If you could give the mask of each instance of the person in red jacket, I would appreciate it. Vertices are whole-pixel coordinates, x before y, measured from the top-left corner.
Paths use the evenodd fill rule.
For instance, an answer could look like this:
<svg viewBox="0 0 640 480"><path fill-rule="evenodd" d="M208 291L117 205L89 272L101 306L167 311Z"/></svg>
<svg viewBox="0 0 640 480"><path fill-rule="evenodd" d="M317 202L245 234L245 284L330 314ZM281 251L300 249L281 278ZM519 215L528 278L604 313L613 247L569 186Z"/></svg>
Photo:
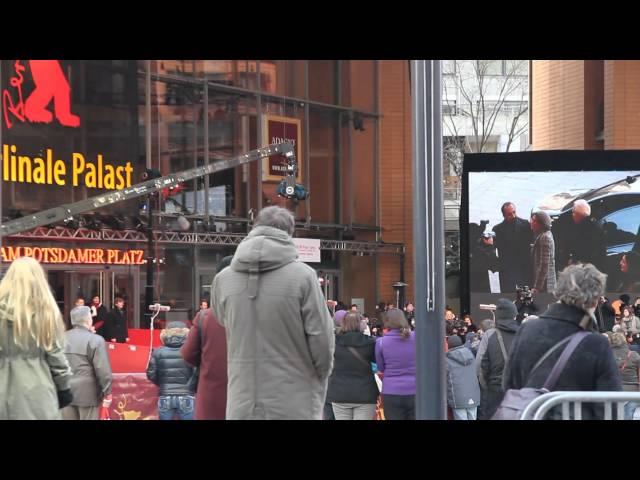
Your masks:
<svg viewBox="0 0 640 480"><path fill-rule="evenodd" d="M199 368L199 377L196 395L195 420L224 420L226 412L227 384L227 350L225 329L220 325L212 309L208 308L199 312L194 319L192 327L185 343L181 349L182 358L189 364ZM231 257L225 257L218 268L218 273L231 263Z"/></svg>

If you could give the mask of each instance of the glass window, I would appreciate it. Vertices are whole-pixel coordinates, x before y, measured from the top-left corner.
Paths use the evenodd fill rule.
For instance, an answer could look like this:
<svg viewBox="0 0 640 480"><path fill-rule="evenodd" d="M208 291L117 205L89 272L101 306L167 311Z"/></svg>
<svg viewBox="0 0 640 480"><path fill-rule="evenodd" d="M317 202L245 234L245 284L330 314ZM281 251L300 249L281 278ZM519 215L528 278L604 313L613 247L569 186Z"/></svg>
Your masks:
<svg viewBox="0 0 640 480"><path fill-rule="evenodd" d="M260 60L260 67L261 87L263 92L290 97L301 98L305 98L305 61L299 60Z"/></svg>
<svg viewBox="0 0 640 480"><path fill-rule="evenodd" d="M341 105L368 112L372 112L376 109L375 94L375 84L376 68L375 61L366 60L341 61L342 90L341 99Z"/></svg>
<svg viewBox="0 0 640 480"><path fill-rule="evenodd" d="M256 148L256 102L254 97L250 96L233 95L210 88L208 112L209 124L209 163L234 157ZM208 210L210 215L244 217L248 216L248 194L252 191L255 197L256 183L254 172L252 184L249 171L253 168L256 173L256 162L226 170L210 175L208 180L209 192L207 196L209 203ZM246 225L215 222L216 231L246 231ZM205 178L200 180L200 194L204 200ZM203 200L197 212L204 213ZM200 158L198 162L203 163L204 158Z"/></svg>
<svg viewBox="0 0 640 480"><path fill-rule="evenodd" d="M610 246L635 243L640 225L640 206L633 206L635 207L626 208L607 216L603 220L603 227L607 240L607 245Z"/></svg>
<svg viewBox="0 0 640 480"><path fill-rule="evenodd" d="M336 193L337 179L336 170L338 122L338 114L321 109L311 109L309 116L309 128L310 132L309 145L309 156L310 180L309 191L312 192L311 203L311 216L315 222L324 223L336 223Z"/></svg>
<svg viewBox="0 0 640 480"><path fill-rule="evenodd" d="M151 81L151 122L150 126L151 142L151 167L158 170L162 176L196 167L198 158L204 154L202 150L204 141L202 129L203 123L203 91L200 87L183 83L177 83L162 81ZM193 180L184 184L179 194L169 196L163 195L162 210L169 213L194 213L186 200L196 189L197 181ZM140 107L144 111L146 107Z"/></svg>
<svg viewBox="0 0 640 480"><path fill-rule="evenodd" d="M336 90L336 85L337 81L336 74L336 67L337 61L331 60L309 60L309 99L319 102L330 104L335 104L337 99Z"/></svg>
<svg viewBox="0 0 640 480"><path fill-rule="evenodd" d="M376 219L375 191L376 187L375 150L376 146L374 141L375 135L375 120L369 117L357 119L357 114L351 131L352 139L352 169L350 193L353 197L354 213L353 223L368 225L375 225ZM349 183L347 175L345 183Z"/></svg>
<svg viewBox="0 0 640 480"><path fill-rule="evenodd" d="M505 74L511 76L515 75L518 76L527 76L529 72L528 73L529 62L526 60L505 60Z"/></svg>
<svg viewBox="0 0 640 480"><path fill-rule="evenodd" d="M456 73L456 61L454 60L442 60L442 73L445 75L455 75Z"/></svg>
<svg viewBox="0 0 640 480"><path fill-rule="evenodd" d="M206 75L209 81L226 85L252 89L257 89L256 71L257 65L257 60L153 60L151 69L154 73L202 78Z"/></svg>
<svg viewBox="0 0 640 480"><path fill-rule="evenodd" d="M480 75L503 75L503 60L477 60L477 68Z"/></svg>
<svg viewBox="0 0 640 480"><path fill-rule="evenodd" d="M162 273L158 279L159 291L155 292L157 297L171 305L172 310L179 309L188 309L192 308L193 286L193 266L194 248L165 248L165 264L161 267Z"/></svg>
<svg viewBox="0 0 640 480"><path fill-rule="evenodd" d="M453 116L457 115L457 101L455 100L446 100L443 102L442 109L442 115L446 115Z"/></svg>

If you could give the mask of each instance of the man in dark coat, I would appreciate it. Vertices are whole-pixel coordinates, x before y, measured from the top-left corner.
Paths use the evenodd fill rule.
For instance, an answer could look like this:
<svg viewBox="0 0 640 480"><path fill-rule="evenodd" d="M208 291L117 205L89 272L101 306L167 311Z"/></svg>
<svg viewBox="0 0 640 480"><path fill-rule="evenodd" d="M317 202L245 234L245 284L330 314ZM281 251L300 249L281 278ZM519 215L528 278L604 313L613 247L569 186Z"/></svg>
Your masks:
<svg viewBox="0 0 640 480"><path fill-rule="evenodd" d="M591 263L601 271L606 268L606 243L603 230L591 215L591 206L584 200L577 200L574 204L571 216L563 215L553 226L553 234L556 245L556 266L559 272L572 263Z"/></svg>
<svg viewBox="0 0 640 480"><path fill-rule="evenodd" d="M495 333L489 338L486 351L481 361L480 382L482 395L481 404L482 419L491 419L501 402L504 395L502 384L504 368L512 346L513 340L519 327L515 317L519 314L514 303L507 299L499 299L496 306L495 316L496 320Z"/></svg>
<svg viewBox="0 0 640 480"><path fill-rule="evenodd" d="M568 267L560 274L555 294L559 302L553 304L538 318L528 320L520 326L513 342L508 363L505 367L503 389L520 389L526 387L541 388L559 358L565 344L558 345L562 340L566 340L573 334L583 330L593 332L579 343L560 375L554 389L561 391L622 391L621 377L607 338L597 332L593 315L599 297L603 294L606 277L593 266L577 264ZM582 418L603 418L603 408L585 404ZM533 371L533 366L555 345L559 346ZM556 419L559 413L555 408L551 416Z"/></svg>
<svg viewBox="0 0 640 480"><path fill-rule="evenodd" d="M531 276L530 249L533 240L529 222L516 216L516 207L511 201L502 205L501 209L504 220L492 228L496 235L494 243L498 251L499 259L500 283L501 293L516 292L516 286L526 286Z"/></svg>
<svg viewBox="0 0 640 480"><path fill-rule="evenodd" d="M104 326L105 337L108 341L120 343L125 343L128 339L128 329L126 315L124 308L124 300L120 297L115 297L114 307L108 316Z"/></svg>
<svg viewBox="0 0 640 480"><path fill-rule="evenodd" d="M597 307L595 311L595 316L598 323L599 331L602 333L607 332L611 332L615 323L615 312L609 301L606 297L600 297Z"/></svg>
<svg viewBox="0 0 640 480"><path fill-rule="evenodd" d="M93 325L97 334L103 337L107 341L111 340L107 336L105 332L104 325L108 318L109 313L106 307L102 304L100 296L95 295L92 299L92 303L90 307Z"/></svg>

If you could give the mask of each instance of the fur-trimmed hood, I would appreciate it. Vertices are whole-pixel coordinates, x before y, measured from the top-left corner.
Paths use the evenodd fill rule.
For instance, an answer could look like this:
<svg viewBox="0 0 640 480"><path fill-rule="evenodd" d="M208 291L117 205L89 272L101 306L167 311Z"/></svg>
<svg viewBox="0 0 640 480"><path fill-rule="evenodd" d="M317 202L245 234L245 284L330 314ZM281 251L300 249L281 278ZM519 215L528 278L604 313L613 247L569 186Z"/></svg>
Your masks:
<svg viewBox="0 0 640 480"><path fill-rule="evenodd" d="M169 328L161 330L160 337L164 345L171 347L178 348L182 346L186 340L189 330L188 328Z"/></svg>

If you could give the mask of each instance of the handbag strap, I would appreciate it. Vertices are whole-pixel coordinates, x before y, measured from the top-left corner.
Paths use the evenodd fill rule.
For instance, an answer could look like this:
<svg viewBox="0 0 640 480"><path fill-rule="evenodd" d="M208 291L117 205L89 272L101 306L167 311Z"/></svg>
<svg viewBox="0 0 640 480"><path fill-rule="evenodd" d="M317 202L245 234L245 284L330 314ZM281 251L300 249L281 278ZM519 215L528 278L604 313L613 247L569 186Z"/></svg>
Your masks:
<svg viewBox="0 0 640 480"><path fill-rule="evenodd" d="M544 353L544 355L538 360L529 373L525 385L529 383L530 378L540 365L555 351L561 346L568 342L570 339L570 335L557 343Z"/></svg>
<svg viewBox="0 0 640 480"><path fill-rule="evenodd" d="M371 364L353 347L350 346L346 348L359 360L359 361L365 365L370 369L371 368Z"/></svg>
<svg viewBox="0 0 640 480"><path fill-rule="evenodd" d="M503 360L505 364L506 364L508 357L503 339L501 332L496 327L496 332L499 345L503 356Z"/></svg>
<svg viewBox="0 0 640 480"><path fill-rule="evenodd" d="M589 332L585 331L579 331L570 336L570 340L546 380L543 387L544 388L550 391L554 388L571 355L572 355L578 345L585 337L589 335Z"/></svg>

